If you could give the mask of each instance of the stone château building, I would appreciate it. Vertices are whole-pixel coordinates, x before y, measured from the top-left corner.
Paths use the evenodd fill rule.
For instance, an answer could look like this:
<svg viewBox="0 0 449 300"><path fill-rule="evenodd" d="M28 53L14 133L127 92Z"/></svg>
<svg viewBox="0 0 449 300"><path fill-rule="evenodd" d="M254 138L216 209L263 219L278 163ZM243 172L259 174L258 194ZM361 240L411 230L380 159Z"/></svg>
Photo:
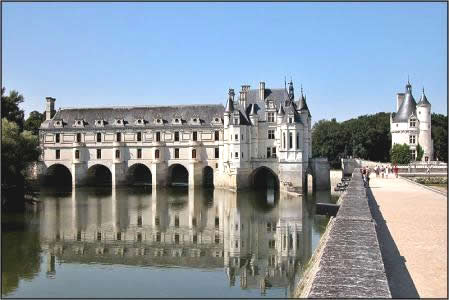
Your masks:
<svg viewBox="0 0 449 300"><path fill-rule="evenodd" d="M406 144L410 146L412 159L416 159L417 155L417 149L418 143L422 148L424 152L422 157L422 161L429 161L433 160L433 141L431 138L431 105L427 99L423 88L421 97L419 102L417 104L412 94L412 87L409 80L406 85L405 93L397 93L396 108L397 112L390 115L390 129L392 137L392 146L396 144Z"/></svg>
<svg viewBox="0 0 449 300"><path fill-rule="evenodd" d="M61 178L63 172L68 174L73 186L85 185L92 178L104 176L113 186L139 181L154 185L164 186L180 182L193 186L207 184L235 189L245 188L254 185L274 186L283 190L299 191L307 184L306 175L322 171L318 185L328 189L329 180L327 160L311 160L311 115L303 92L295 99L293 83L289 82L284 88L276 89L265 88L265 82L260 82L258 89L250 89L250 85L244 85L236 98L233 88L229 90L226 106L218 105L148 106L88 108L65 108L55 111L55 98L47 97L46 119L40 127L40 145L43 151L40 168L42 175L54 175L53 179ZM314 187L317 182L314 175Z"/></svg>

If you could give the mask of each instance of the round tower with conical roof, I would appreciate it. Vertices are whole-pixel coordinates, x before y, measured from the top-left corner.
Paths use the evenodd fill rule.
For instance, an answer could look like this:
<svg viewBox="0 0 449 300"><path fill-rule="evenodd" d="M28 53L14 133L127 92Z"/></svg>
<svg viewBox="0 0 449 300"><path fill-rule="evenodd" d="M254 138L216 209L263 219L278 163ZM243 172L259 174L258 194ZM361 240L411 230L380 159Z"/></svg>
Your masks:
<svg viewBox="0 0 449 300"><path fill-rule="evenodd" d="M427 98L425 94L424 88L423 87L421 97L416 107L417 118L419 122L419 143L424 151L422 159L424 161L431 161L433 158L433 145L431 137L431 105Z"/></svg>

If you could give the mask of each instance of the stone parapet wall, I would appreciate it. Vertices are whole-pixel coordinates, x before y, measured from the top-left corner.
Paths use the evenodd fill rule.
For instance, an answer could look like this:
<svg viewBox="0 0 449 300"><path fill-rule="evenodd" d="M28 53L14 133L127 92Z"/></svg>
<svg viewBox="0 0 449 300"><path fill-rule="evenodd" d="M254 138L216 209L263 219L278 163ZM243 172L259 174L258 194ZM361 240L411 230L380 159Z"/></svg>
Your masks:
<svg viewBox="0 0 449 300"><path fill-rule="evenodd" d="M355 167L350 184L340 200L341 205L336 217L332 221L326 232L326 238L320 247L321 251L317 260L303 280L308 284L300 283L294 296L298 297L319 298L391 298L391 296L378 241L374 221L368 205L368 200L359 169Z"/></svg>

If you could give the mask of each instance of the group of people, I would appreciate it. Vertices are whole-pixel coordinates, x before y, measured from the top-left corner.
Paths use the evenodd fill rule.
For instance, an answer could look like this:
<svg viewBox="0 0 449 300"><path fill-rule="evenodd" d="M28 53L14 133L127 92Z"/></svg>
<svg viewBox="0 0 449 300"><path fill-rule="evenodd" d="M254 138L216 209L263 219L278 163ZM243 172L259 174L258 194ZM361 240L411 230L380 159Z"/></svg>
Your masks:
<svg viewBox="0 0 449 300"><path fill-rule="evenodd" d="M370 178L369 177L371 172L374 171L377 179L380 176L387 179L390 173L394 173L394 177L398 178L398 168L395 164L393 168L389 165L383 166L375 165L377 166L373 169L372 169L368 167L364 167L360 170L364 181L364 185L367 187L369 186L369 182Z"/></svg>

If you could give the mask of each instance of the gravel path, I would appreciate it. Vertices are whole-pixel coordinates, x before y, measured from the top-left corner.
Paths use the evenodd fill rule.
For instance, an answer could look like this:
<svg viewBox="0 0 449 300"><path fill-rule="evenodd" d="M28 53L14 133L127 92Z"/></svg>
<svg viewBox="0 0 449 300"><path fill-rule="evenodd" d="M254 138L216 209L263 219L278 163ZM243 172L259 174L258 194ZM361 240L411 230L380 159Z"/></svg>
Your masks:
<svg viewBox="0 0 449 300"><path fill-rule="evenodd" d="M438 193L426 189L402 179L391 178L387 179L376 178L372 176L370 182L370 188L368 192L370 199L370 208L378 226L376 228L389 284L393 298L410 298L419 297L426 298L430 297L447 298L447 207L448 201L446 197Z"/></svg>

